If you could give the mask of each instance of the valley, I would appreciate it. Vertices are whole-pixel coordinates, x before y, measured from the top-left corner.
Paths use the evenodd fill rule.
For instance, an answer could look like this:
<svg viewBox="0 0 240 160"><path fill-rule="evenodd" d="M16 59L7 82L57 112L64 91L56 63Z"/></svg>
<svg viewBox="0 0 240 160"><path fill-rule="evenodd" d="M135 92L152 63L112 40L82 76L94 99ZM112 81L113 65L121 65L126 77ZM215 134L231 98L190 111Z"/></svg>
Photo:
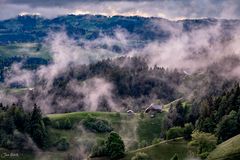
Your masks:
<svg viewBox="0 0 240 160"><path fill-rule="evenodd" d="M7 160L153 160L240 160L240 83L240 51L239 46L240 20L236 18L217 18L209 16L174 19L134 15L126 16L122 15L80 14L61 14L55 17L46 17L36 14L20 14L8 19L0 19L0 159ZM8 1L0 2L0 10L2 5ZM105 2L95 2L100 4Z"/></svg>

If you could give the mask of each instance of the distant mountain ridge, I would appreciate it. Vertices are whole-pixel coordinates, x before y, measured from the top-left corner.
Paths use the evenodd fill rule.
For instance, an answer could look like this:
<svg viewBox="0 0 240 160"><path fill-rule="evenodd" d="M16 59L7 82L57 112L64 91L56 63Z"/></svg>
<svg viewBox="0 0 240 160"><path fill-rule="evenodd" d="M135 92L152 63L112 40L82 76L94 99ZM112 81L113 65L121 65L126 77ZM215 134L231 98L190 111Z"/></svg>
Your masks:
<svg viewBox="0 0 240 160"><path fill-rule="evenodd" d="M43 41L50 31L55 32L65 30L70 37L75 38L84 38L89 40L93 40L97 38L102 34L110 36L114 34L115 30L121 29L125 30L131 34L135 35L139 37L140 41L149 41L158 40L160 41L168 39L171 35L171 34L166 28L165 24L174 26L179 25L183 25L182 32L187 32L192 30L215 25L220 21L224 29L229 30L240 26L240 20L222 20L206 18L207 19L190 19L175 21L171 21L166 19L160 18L149 18L134 16L130 17L120 16L114 16L110 17L98 15L72 15L60 16L56 18L52 19L46 19L42 17L35 15L26 15L22 16L19 16L11 19L0 21L0 44L5 44L23 42L39 42Z"/></svg>

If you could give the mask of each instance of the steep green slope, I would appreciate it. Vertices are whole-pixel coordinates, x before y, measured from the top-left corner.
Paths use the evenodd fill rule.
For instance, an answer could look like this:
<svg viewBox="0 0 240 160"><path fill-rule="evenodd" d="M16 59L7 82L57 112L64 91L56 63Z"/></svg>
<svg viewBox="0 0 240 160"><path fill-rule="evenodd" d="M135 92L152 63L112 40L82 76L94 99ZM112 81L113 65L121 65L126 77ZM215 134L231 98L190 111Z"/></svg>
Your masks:
<svg viewBox="0 0 240 160"><path fill-rule="evenodd" d="M207 159L210 160L235 160L240 159L240 135L238 135L224 142L217 146L217 148L211 152Z"/></svg>

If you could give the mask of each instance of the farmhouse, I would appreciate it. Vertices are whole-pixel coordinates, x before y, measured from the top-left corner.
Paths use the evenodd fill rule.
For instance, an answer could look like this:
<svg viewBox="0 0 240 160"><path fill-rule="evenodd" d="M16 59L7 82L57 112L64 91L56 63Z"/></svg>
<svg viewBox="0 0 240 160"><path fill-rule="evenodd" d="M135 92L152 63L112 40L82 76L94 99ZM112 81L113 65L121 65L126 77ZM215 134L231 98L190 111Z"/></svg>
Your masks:
<svg viewBox="0 0 240 160"><path fill-rule="evenodd" d="M150 113L148 114L154 115L156 113L161 113L163 109L163 105L153 104L150 105L150 106L145 109L145 113Z"/></svg>

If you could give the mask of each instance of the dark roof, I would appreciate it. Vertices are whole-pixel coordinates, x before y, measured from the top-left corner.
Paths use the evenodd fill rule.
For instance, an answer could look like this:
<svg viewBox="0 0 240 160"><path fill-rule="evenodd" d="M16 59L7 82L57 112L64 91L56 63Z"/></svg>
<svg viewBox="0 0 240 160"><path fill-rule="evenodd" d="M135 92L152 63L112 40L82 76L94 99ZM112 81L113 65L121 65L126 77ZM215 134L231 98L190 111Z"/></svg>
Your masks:
<svg viewBox="0 0 240 160"><path fill-rule="evenodd" d="M146 113L152 110L153 111L162 111L163 107L163 105L153 104L152 104L147 108L145 109L145 113Z"/></svg>

